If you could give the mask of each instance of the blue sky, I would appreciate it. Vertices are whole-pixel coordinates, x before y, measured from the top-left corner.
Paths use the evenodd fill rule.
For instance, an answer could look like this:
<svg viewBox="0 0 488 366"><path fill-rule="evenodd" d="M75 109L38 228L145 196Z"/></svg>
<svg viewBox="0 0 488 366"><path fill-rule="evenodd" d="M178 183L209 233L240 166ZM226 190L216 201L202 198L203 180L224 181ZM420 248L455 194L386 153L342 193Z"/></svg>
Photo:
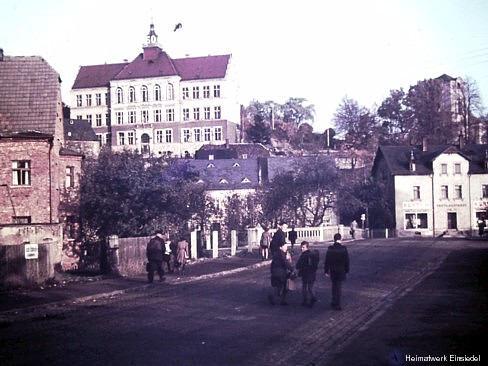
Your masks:
<svg viewBox="0 0 488 366"><path fill-rule="evenodd" d="M80 66L132 60L140 53L152 19L164 50L174 58L231 53L238 73L240 102L246 106L251 100L283 102L290 97L304 97L317 111L314 129L318 133L332 126L333 115L344 96L357 100L359 104L369 108L381 103L389 94L390 89L407 88L420 80L437 77L445 73L451 76L470 77L478 83L484 103L488 108L488 0L350 0L332 1L248 0L244 1L212 0L183 0L175 1L141 0L134 2L103 0L66 1L60 0L3 0L0 4L0 46L7 55L41 55L61 74L63 100L70 105L69 92ZM173 33L174 24L183 23L183 28Z"/></svg>

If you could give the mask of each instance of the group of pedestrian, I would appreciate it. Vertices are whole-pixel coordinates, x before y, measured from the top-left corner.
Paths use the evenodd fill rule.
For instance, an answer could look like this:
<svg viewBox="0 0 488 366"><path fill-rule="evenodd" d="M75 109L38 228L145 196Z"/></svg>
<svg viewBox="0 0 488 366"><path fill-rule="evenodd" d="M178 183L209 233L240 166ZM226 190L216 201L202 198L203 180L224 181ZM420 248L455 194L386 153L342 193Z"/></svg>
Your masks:
<svg viewBox="0 0 488 366"><path fill-rule="evenodd" d="M294 267L292 256L288 249L286 239L286 234L287 224L281 224L273 236L269 235L269 230L265 229L260 243L262 259L268 259L267 252L268 247L264 247L263 243L269 242L269 250L272 256L271 269L271 280L272 292L268 296L269 303L273 305L277 303L284 305L289 305L286 299L287 294L290 289L290 284L297 276L301 278L302 282L302 305L311 307L318 301L313 287L316 280L316 273L318 269L319 261L319 254L318 250L311 250L308 241L302 241L300 245L301 254ZM336 310L341 310L342 283L345 279L346 275L349 271L349 257L347 249L341 242L342 236L338 233L334 235L334 243L327 248L324 264L324 275L330 277L332 285L331 290L332 294L331 307Z"/></svg>
<svg viewBox="0 0 488 366"><path fill-rule="evenodd" d="M155 234L149 241L146 248L147 263L146 267L148 282L153 284L154 278L154 273L157 272L160 282L165 281L165 272L163 264L165 264L167 273L172 273L176 272L183 275L185 270L186 261L189 256L189 245L186 239L182 236L178 242L171 241L168 234L165 235L161 230L156 230Z"/></svg>

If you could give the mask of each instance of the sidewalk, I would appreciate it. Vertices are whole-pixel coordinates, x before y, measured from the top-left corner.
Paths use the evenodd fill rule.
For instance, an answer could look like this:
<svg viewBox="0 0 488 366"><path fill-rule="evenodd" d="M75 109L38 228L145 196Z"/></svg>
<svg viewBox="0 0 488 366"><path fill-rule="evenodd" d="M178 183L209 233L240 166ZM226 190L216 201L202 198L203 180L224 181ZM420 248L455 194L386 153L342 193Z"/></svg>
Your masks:
<svg viewBox="0 0 488 366"><path fill-rule="evenodd" d="M134 277L108 276L103 275L88 277L60 274L53 283L46 286L35 288L13 290L0 292L0 315L14 312L27 311L38 306L52 305L111 296L132 291L136 291L147 286L160 285L156 278L154 285L148 284L146 272ZM250 253L244 252L232 257L222 257L213 259L203 258L187 264L185 274L169 273L165 275L166 279L162 285L190 282L228 274L252 268L269 265L269 261L262 261L257 253Z"/></svg>

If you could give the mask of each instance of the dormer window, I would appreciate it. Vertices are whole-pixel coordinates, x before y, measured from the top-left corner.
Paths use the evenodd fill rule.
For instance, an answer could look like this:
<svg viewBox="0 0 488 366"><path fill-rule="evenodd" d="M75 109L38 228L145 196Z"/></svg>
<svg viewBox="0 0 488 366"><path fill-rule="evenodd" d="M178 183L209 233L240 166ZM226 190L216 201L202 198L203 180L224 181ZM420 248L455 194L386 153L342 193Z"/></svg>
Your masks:
<svg viewBox="0 0 488 366"><path fill-rule="evenodd" d="M221 184L228 184L228 181L227 180L223 178L224 179L222 179L218 182Z"/></svg>
<svg viewBox="0 0 488 366"><path fill-rule="evenodd" d="M242 179L241 182L242 183L244 183L247 184L252 182L247 178L246 177Z"/></svg>
<svg viewBox="0 0 488 366"><path fill-rule="evenodd" d="M236 161L233 165L234 169L236 167L240 167L240 164L237 162Z"/></svg>
<svg viewBox="0 0 488 366"><path fill-rule="evenodd" d="M207 166L207 168L215 168L215 165L213 163L209 163Z"/></svg>

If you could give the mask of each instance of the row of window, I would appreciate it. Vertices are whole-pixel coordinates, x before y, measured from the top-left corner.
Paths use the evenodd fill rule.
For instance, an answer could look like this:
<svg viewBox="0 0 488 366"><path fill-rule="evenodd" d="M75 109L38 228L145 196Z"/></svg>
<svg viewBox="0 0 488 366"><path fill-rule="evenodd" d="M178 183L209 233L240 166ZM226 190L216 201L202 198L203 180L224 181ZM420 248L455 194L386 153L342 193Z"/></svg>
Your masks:
<svg viewBox="0 0 488 366"><path fill-rule="evenodd" d="M105 121L102 120L102 114L95 114L95 122L94 122L92 114L87 114L85 118L90 124L93 127L100 127L106 125L106 126L110 125L109 120L110 122L110 118L109 114L105 114ZM80 120L84 118L83 117L82 115L77 115L76 118Z"/></svg>
<svg viewBox="0 0 488 366"><path fill-rule="evenodd" d="M446 200L450 198L450 194L449 187L448 185L441 185L440 190L440 199ZM462 199L463 197L463 192L462 185L454 185L454 199ZM413 186L413 200L420 200L421 198L420 186ZM482 192L483 198L488 198L488 186L486 185L482 185ZM486 196L484 195L487 194Z"/></svg>
<svg viewBox="0 0 488 366"><path fill-rule="evenodd" d="M182 108L182 120L185 121L195 120L196 121L200 120L221 119L222 114L220 105L212 108L210 107L203 107L203 113L201 113L202 108L196 107L191 110L188 108ZM127 122L130 124L134 124L139 122L143 123L156 122L163 122L163 115L161 109L156 109L152 111L152 120L151 118L149 110L141 110L138 117L137 111L127 111ZM164 121L167 122L175 122L175 112L174 108L168 108L165 110ZM125 112L115 112L115 120L116 124L120 125L125 123Z"/></svg>
<svg viewBox="0 0 488 366"><path fill-rule="evenodd" d="M102 93L95 93L94 104L93 103L92 98L92 94L85 94L85 104L83 104L83 95L80 94L76 95L76 103L77 107L82 107L83 105L88 106L96 105L97 106L101 106L102 104ZM109 94L105 92L104 99L105 105L109 105Z"/></svg>
<svg viewBox="0 0 488 366"><path fill-rule="evenodd" d="M168 100L175 100L174 84L168 84L164 96L160 85L155 85L152 91L152 97L150 97L149 89L145 84L138 90L132 86L128 88L126 100L123 88L119 87L116 90L115 95L117 104L121 104L127 101L128 103L157 101ZM220 85L204 85L200 90L200 86L188 87L183 87L181 91L182 99L201 99L202 97L206 99L213 98L221 98L221 90ZM98 106L102 105L102 93L95 93L93 101L92 98L92 94L76 94L76 101L77 107L90 106L94 105ZM109 105L109 97L108 93L105 93L105 105ZM85 99L83 104L83 95Z"/></svg>
<svg viewBox="0 0 488 366"><path fill-rule="evenodd" d="M448 174L448 164L444 163L442 163L441 166L441 174L446 175ZM455 163L453 173L456 174L461 174L461 164L459 163Z"/></svg>
<svg viewBox="0 0 488 366"><path fill-rule="evenodd" d="M159 85L155 85L153 92L153 98L150 100L148 87L144 85L141 88L139 93L137 93L136 88L131 86L128 90L128 94L127 103L134 103L138 101L144 102L155 101L163 101L162 89ZM220 98L221 95L220 90L220 85L214 85L211 94L211 87L208 85L202 87L202 94L200 92L200 86L196 86L192 87L192 93L190 94L190 87L183 87L181 94L183 99L200 99L202 95L204 99L212 98ZM172 84L168 84L166 88L166 94L164 97L165 100L175 100L174 86ZM119 86L116 90L116 103L121 104L125 102L124 90Z"/></svg>
<svg viewBox="0 0 488 366"><path fill-rule="evenodd" d="M139 113L136 111L128 111L125 115L125 112L115 112L115 122L119 125L126 123L126 121L130 124L134 124L139 122L143 123L156 122L163 122L163 115L161 109L152 110L152 120L151 118L149 110L143 110ZM222 114L220 105L212 108L210 107L203 107L203 113L202 113L202 108L196 107L191 110L188 108L183 108L182 113L182 120L185 121L196 120L194 121L202 120L221 119ZM85 116L92 127L100 127L104 125L110 125L109 121L110 119L109 114L105 114L105 121L102 120L102 114L95 114L95 119L94 121L92 113ZM175 122L175 111L172 107L165 110L164 122ZM83 115L77 115L77 119L82 119Z"/></svg>
<svg viewBox="0 0 488 366"><path fill-rule="evenodd" d="M203 128L188 128L182 129L181 142L185 143L196 142L223 141L223 132L222 127L205 127ZM155 143L159 144L170 143L174 143L174 134L172 129L155 130ZM129 131L125 132L118 132L117 137L117 145L136 145L136 135L134 131ZM149 135L145 134L141 138L141 144L149 144Z"/></svg>
<svg viewBox="0 0 488 366"><path fill-rule="evenodd" d="M441 185L440 190L440 199L450 199L450 191L448 185ZM454 185L454 194L453 199L463 199L463 192L462 185ZM421 198L420 186L413 186L413 200L420 200ZM481 198L488 198L488 185L483 184L481 187Z"/></svg>
<svg viewBox="0 0 488 366"><path fill-rule="evenodd" d="M31 177L32 173L31 168L31 161L27 160L22 160L18 161L12 161L12 186L31 186ZM73 188L75 184L75 170L73 166L67 166L65 172L65 188Z"/></svg>
<svg viewBox="0 0 488 366"><path fill-rule="evenodd" d="M162 89L159 85L155 85L152 94L152 98L150 98L150 94L147 86L143 85L138 92L135 87L131 86L128 90L126 100L123 88L119 87L116 90L116 103L121 104L125 102L134 103L139 101L144 102L156 101L169 100L175 100L174 84L167 84L166 91L164 97L162 93ZM191 92L189 87L182 87L181 94L182 99L199 99L202 97L206 99L213 98L221 98L221 92L220 85L214 85L212 90L210 85L204 85L201 90L199 85L192 87Z"/></svg>

